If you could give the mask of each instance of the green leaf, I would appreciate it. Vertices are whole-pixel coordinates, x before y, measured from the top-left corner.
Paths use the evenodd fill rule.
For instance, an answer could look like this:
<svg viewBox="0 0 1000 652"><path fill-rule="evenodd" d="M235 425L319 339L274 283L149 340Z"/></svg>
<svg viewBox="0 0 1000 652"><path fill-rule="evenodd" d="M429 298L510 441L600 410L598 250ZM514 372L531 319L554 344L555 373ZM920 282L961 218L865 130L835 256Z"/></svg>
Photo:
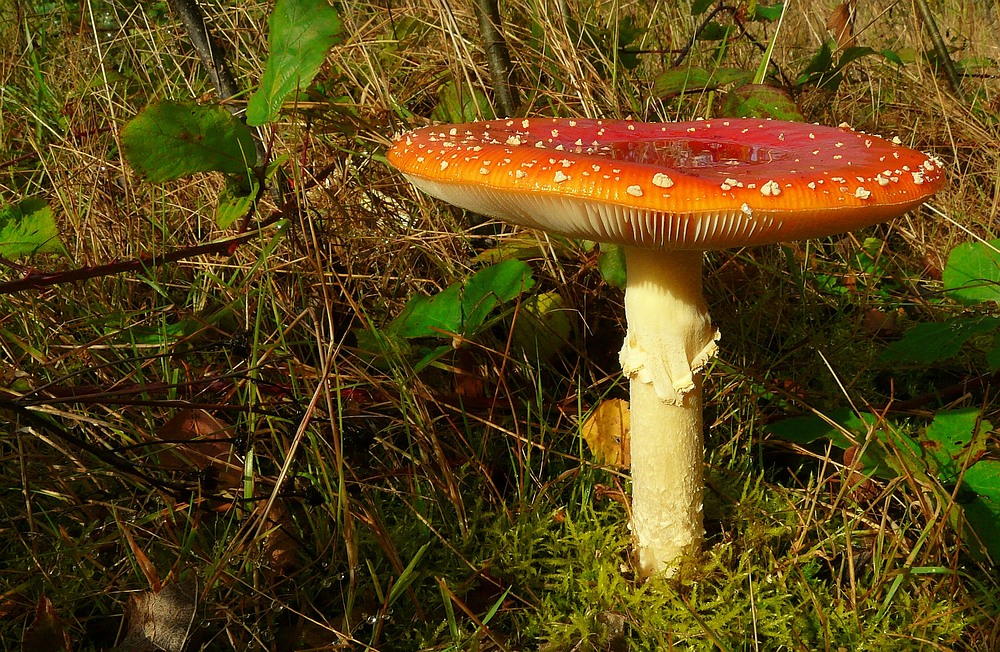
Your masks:
<svg viewBox="0 0 1000 652"><path fill-rule="evenodd" d="M779 2L772 5L766 5L758 4L756 5L753 17L756 20L769 21L773 22L780 18L784 8L784 4Z"/></svg>
<svg viewBox="0 0 1000 652"><path fill-rule="evenodd" d="M745 83L753 77L753 72L738 68L716 68L710 71L705 68L688 68L667 70L655 77L653 84L653 96L662 98L674 96L686 92L697 92L709 90L733 83Z"/></svg>
<svg viewBox="0 0 1000 652"><path fill-rule="evenodd" d="M410 300L399 315L386 328L387 332L405 338L432 337L449 337L456 334L468 336L476 332L485 322L489 315L497 306L518 296L535 284L529 266L520 260L508 260L480 271L465 281L453 284L435 296L417 295Z"/></svg>
<svg viewBox="0 0 1000 652"><path fill-rule="evenodd" d="M520 303L516 320L513 325L512 340L514 345L536 360L547 360L558 354L571 338L573 330L573 323L570 317L571 312L562 296L555 291L537 294L529 297Z"/></svg>
<svg viewBox="0 0 1000 652"><path fill-rule="evenodd" d="M525 290L530 288L534 283L529 265L520 260L510 260L485 269L475 274L466 282L462 300L465 331L475 330L482 325L495 307L518 296Z"/></svg>
<svg viewBox="0 0 1000 652"><path fill-rule="evenodd" d="M257 193L258 185L256 181L247 177L237 177L229 176L223 189L219 196L216 208L216 224L223 229L227 229L247 214Z"/></svg>
<svg viewBox="0 0 1000 652"><path fill-rule="evenodd" d="M874 415L867 414L859 415L852 409L844 408L828 411L823 417L816 415L808 415L786 419L766 426L766 430L769 434L794 443L807 444L822 438L829 439L837 448L846 449L864 441L867 432L878 421ZM845 430L853 436L845 435Z"/></svg>
<svg viewBox="0 0 1000 652"><path fill-rule="evenodd" d="M812 58L797 80L797 85L803 84L815 75L827 73L831 70L833 63L833 51L832 47L833 41L831 40L823 43L820 48Z"/></svg>
<svg viewBox="0 0 1000 652"><path fill-rule="evenodd" d="M892 63L901 66L905 64L902 59L894 50L888 49L882 49L879 53L886 59Z"/></svg>
<svg viewBox="0 0 1000 652"><path fill-rule="evenodd" d="M63 251L63 246L59 236L58 229L50 207L42 199L30 198L15 204L0 207L0 255L11 260L39 253L54 253Z"/></svg>
<svg viewBox="0 0 1000 652"><path fill-rule="evenodd" d="M1000 564L1000 460L983 460L967 469L964 475L964 487L976 493L975 498L963 505L963 510L969 525L982 543L995 564Z"/></svg>
<svg viewBox="0 0 1000 652"><path fill-rule="evenodd" d="M707 11L715 2L715 0L696 0L692 3L691 12L691 16L697 16Z"/></svg>
<svg viewBox="0 0 1000 652"><path fill-rule="evenodd" d="M850 47L843 52L838 60L837 68L843 68L848 64L860 58L871 55L880 54L880 53L869 47L863 47L857 46L855 47Z"/></svg>
<svg viewBox="0 0 1000 652"><path fill-rule="evenodd" d="M746 84L727 93L722 112L724 116L736 118L746 117L775 119L802 122L806 119L788 92L783 89L764 84Z"/></svg>
<svg viewBox="0 0 1000 652"><path fill-rule="evenodd" d="M981 412L975 408L964 409L942 411L937 413L921 439L922 447L932 462L940 479L946 482L953 482L957 479L959 472L969 460L978 459L986 449L985 433L993 428L989 422L981 420Z"/></svg>
<svg viewBox="0 0 1000 652"><path fill-rule="evenodd" d="M835 91L843 80L847 67L854 61L860 58L871 55L879 55L886 56L885 51L878 52L868 47L851 47L842 52L835 65L833 61L833 51L835 42L831 40L823 44L820 49L796 80L796 84L800 86L814 83L819 88Z"/></svg>
<svg viewBox="0 0 1000 652"><path fill-rule="evenodd" d="M899 362L923 364L933 363L948 359L958 354L965 343L971 338L993 332L1000 328L1000 318L990 317L975 318L963 317L956 317L940 323L921 323L907 330L901 339L891 344L880 356L884 362Z"/></svg>
<svg viewBox="0 0 1000 652"><path fill-rule="evenodd" d="M417 295L410 299L402 311L386 328L388 332L405 338L428 337L445 337L462 332L462 305L461 300L462 288L461 284L453 284L435 296Z"/></svg>
<svg viewBox="0 0 1000 652"><path fill-rule="evenodd" d="M627 274L625 254L624 248L620 246L606 243L600 245L600 253L598 259L598 268L605 282L617 288L624 289L627 283Z"/></svg>
<svg viewBox="0 0 1000 652"><path fill-rule="evenodd" d="M458 85L453 81L448 81L440 87L438 94L438 104L432 109L431 116L434 121L449 123L460 123L483 119L491 119L495 116L487 96L478 89L470 90L463 85Z"/></svg>
<svg viewBox="0 0 1000 652"><path fill-rule="evenodd" d="M264 74L259 88L250 99L247 109L247 123L254 126L271 122L278 114L284 101L296 90L307 87L319 70L329 49L336 43L342 26L338 13L326 0L278 0L269 21L269 53Z"/></svg>
<svg viewBox="0 0 1000 652"><path fill-rule="evenodd" d="M699 41L717 41L725 39L729 36L732 31L732 27L727 25L723 25L716 21L710 21L702 27L697 36Z"/></svg>
<svg viewBox="0 0 1000 652"><path fill-rule="evenodd" d="M1000 301L1000 251L1000 240L995 240L988 243L972 242L958 244L950 253L942 277L944 288L953 299L967 303L974 303L986 301Z"/></svg>
<svg viewBox="0 0 1000 652"><path fill-rule="evenodd" d="M253 138L249 129L225 109L216 105L201 105L171 101L162 101L148 106L122 129L121 135L124 156L132 167L151 182L164 182L200 172L216 171L243 176L256 161Z"/></svg>
<svg viewBox="0 0 1000 652"><path fill-rule="evenodd" d="M773 436L799 444L808 444L822 438L828 439L835 447L845 450L856 445L863 445L871 433L871 439L864 447L861 460L862 468L867 472L883 478L896 477L900 463L896 458L902 458L904 464L919 457L921 449L918 443L911 438L897 431L888 432L882 428L870 433L879 420L869 413L859 415L850 409L837 409L825 413L824 417L809 415L787 419L767 426L766 431Z"/></svg>
<svg viewBox="0 0 1000 652"><path fill-rule="evenodd" d="M366 362L380 369L387 369L391 366L390 361L399 360L409 357L413 351L411 343L402 337L385 329L367 328L360 328L353 331L356 338L356 344L359 353Z"/></svg>

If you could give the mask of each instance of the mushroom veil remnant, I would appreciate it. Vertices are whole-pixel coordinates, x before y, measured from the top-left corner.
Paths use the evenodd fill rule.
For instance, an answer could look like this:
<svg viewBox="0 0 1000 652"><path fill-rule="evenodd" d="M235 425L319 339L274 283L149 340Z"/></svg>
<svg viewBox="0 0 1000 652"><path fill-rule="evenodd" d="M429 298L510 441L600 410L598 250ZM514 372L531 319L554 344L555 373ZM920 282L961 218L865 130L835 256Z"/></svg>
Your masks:
<svg viewBox="0 0 1000 652"><path fill-rule="evenodd" d="M703 251L827 236L889 220L921 204L946 182L939 161L881 138L841 128L752 119L721 119L673 123L538 118L502 120L423 128L398 135L386 157L413 185L429 194L471 211L530 228L624 246L628 276L625 304L628 331L620 357L624 373L630 379L633 530L641 575L674 571L682 557L697 552L704 534L702 516L703 466L702 371L716 352L719 333L712 325L701 287Z"/></svg>

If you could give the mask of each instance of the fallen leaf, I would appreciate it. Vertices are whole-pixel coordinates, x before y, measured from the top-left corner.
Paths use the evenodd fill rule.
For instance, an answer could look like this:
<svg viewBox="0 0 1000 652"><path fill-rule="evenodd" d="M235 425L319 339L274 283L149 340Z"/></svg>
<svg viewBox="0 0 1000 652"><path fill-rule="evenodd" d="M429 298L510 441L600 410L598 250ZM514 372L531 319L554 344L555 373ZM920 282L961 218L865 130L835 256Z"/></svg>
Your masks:
<svg viewBox="0 0 1000 652"><path fill-rule="evenodd" d="M125 611L128 624L126 638L118 648L119 652L182 652L190 633L196 609L197 584L193 581L181 581L168 585L158 592L148 591L130 597Z"/></svg>
<svg viewBox="0 0 1000 652"><path fill-rule="evenodd" d="M267 534L264 546L266 557L265 575L272 581L280 580L288 576L296 568L299 543L290 533L294 525L291 515L285 506L284 500L278 499L271 506L270 510L267 514ZM258 517L262 515L267 503L261 503L256 510Z"/></svg>
<svg viewBox="0 0 1000 652"><path fill-rule="evenodd" d="M830 14L827 20L826 26L834 36L839 47L845 50L855 46L856 42L854 34L854 25L856 18L856 0L849 0L837 6Z"/></svg>
<svg viewBox="0 0 1000 652"><path fill-rule="evenodd" d="M243 466L233 449L232 442L234 436L232 428L203 409L185 409L179 411L158 429L156 434L164 445L160 457L161 464L170 469L201 473L210 471L220 490L232 490L241 486L243 477Z"/></svg>
<svg viewBox="0 0 1000 652"><path fill-rule="evenodd" d="M866 504L878 497L879 491L878 485L863 472L864 466L859 455L861 449L857 446L851 446L844 450L844 465L842 481L847 485L849 495L859 503Z"/></svg>
<svg viewBox="0 0 1000 652"><path fill-rule="evenodd" d="M50 599L43 595L38 601L35 619L24 635L22 642L22 651L27 652L57 652L68 651L70 647L69 637L64 624L59 617Z"/></svg>
<svg viewBox="0 0 1000 652"><path fill-rule="evenodd" d="M477 368L476 360L467 347L456 346L453 368L454 374L454 390L456 395L468 398L485 397L485 380Z"/></svg>
<svg viewBox="0 0 1000 652"><path fill-rule="evenodd" d="M897 313L893 312L886 312L877 308L871 308L864 312L861 325L862 331L867 335L877 337L887 337L896 334L899 330L897 320Z"/></svg>
<svg viewBox="0 0 1000 652"><path fill-rule="evenodd" d="M158 573L154 565L144 551L139 545L128 528L121 520L116 511L115 516L117 524L124 535L140 568L143 572L153 591L157 592L161 590L162 584Z"/></svg>
<svg viewBox="0 0 1000 652"><path fill-rule="evenodd" d="M604 401L595 408L582 426L581 433L598 463L623 468L630 467L630 429L629 406L627 401L620 399L610 399Z"/></svg>

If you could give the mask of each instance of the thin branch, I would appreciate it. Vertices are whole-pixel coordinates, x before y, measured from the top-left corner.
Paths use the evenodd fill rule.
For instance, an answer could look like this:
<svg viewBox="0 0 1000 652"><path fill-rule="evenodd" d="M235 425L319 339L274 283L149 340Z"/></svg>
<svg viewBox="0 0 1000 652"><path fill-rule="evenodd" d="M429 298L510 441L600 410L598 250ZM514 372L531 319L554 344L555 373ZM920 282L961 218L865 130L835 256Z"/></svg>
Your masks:
<svg viewBox="0 0 1000 652"><path fill-rule="evenodd" d="M501 31L501 20L497 0L475 0L474 4L483 40L483 45L492 79L497 107L504 117L512 117L516 115L519 107L520 101L516 87L512 84L513 69L507 45Z"/></svg>
<svg viewBox="0 0 1000 652"><path fill-rule="evenodd" d="M964 101L964 95L961 89L961 78L944 42L935 20L925 0L915 0L916 7L926 30L931 40L940 65L943 69L945 76L955 95Z"/></svg>
<svg viewBox="0 0 1000 652"><path fill-rule="evenodd" d="M226 63L223 51L209 31L196 0L168 0L169 5L181 20L192 44L219 95L220 99L226 100L238 95L240 91Z"/></svg>
<svg viewBox="0 0 1000 652"><path fill-rule="evenodd" d="M231 255L237 246L258 237L258 233L254 230L232 238L202 244L164 253L147 256L136 259L55 272L46 273L31 271L22 278L0 284L0 295L9 294L31 289L37 289L49 286L130 272L137 272L170 263L202 255L211 254Z"/></svg>

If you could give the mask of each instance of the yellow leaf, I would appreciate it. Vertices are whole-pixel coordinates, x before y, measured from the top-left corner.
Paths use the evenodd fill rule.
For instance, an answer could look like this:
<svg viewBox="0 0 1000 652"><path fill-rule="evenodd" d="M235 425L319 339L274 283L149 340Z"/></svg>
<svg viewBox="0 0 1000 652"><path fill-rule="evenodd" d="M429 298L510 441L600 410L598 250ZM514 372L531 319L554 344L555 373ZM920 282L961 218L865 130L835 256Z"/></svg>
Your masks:
<svg viewBox="0 0 1000 652"><path fill-rule="evenodd" d="M630 467L630 430L629 405L627 401L620 399L610 399L604 401L595 408L583 425L581 433L598 463L623 468Z"/></svg>

